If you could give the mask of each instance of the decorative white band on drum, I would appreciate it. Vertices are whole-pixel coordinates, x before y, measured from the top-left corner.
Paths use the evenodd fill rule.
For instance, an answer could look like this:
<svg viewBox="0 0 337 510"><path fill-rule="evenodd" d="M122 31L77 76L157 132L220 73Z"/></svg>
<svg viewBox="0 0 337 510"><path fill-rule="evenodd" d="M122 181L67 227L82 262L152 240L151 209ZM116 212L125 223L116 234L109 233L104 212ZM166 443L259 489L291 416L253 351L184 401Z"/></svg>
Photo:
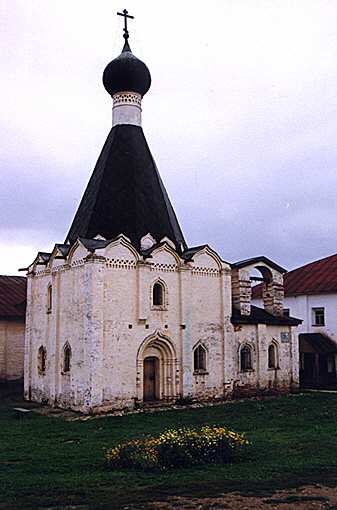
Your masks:
<svg viewBox="0 0 337 510"><path fill-rule="evenodd" d="M112 122L112 126L123 124L129 124L139 126L141 126L141 95L137 93L128 91L122 91L124 92L119 92L113 95Z"/></svg>

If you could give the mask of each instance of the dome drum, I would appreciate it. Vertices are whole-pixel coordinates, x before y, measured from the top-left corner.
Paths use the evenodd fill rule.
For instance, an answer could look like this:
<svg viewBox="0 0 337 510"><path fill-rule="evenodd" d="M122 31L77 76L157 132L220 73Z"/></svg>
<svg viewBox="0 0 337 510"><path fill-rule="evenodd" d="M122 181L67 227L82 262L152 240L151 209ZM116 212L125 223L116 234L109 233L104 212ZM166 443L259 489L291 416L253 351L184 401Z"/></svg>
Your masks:
<svg viewBox="0 0 337 510"><path fill-rule="evenodd" d="M124 91L115 94L112 96L113 100L112 117L112 125L113 127L120 124L129 124L139 126L141 126L141 94L130 91Z"/></svg>
<svg viewBox="0 0 337 510"><path fill-rule="evenodd" d="M113 102L113 106L116 107L114 106L129 104L141 107L141 100L142 98L140 94L135 92L129 91L122 91L117 93L112 96Z"/></svg>

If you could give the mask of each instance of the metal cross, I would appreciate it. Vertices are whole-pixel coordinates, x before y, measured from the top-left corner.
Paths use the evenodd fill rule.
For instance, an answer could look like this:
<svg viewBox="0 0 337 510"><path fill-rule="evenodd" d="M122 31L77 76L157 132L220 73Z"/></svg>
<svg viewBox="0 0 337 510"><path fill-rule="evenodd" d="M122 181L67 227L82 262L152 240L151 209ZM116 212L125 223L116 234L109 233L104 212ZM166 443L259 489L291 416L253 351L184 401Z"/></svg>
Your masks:
<svg viewBox="0 0 337 510"><path fill-rule="evenodd" d="M125 8L122 13L118 12L117 11L117 15L123 16L124 18L124 32L123 36L126 41L129 37L129 33L127 27L127 19L134 19L134 16L129 15L127 10Z"/></svg>

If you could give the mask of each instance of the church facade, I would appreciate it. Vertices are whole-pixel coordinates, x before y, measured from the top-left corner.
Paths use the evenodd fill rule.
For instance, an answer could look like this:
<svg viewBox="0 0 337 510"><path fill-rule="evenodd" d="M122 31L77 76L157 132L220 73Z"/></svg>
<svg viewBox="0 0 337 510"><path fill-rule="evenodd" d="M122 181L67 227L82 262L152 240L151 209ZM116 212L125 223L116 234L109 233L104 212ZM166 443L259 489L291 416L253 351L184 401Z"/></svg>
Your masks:
<svg viewBox="0 0 337 510"><path fill-rule="evenodd" d="M209 246L188 247L146 141L141 125L141 100L150 87L151 77L147 66L132 54L128 41L128 32L125 28L123 52L107 66L103 75L103 84L113 100L113 125L64 243L55 245L50 253L39 252L28 271L25 353L25 398L90 413L128 407L152 401L174 402L182 398L201 400L230 398L234 396L269 391L290 391L298 386L298 346L296 328L300 321L283 315L283 268L263 256L232 264L226 262ZM251 272L258 268L263 286L263 308L251 305Z"/></svg>

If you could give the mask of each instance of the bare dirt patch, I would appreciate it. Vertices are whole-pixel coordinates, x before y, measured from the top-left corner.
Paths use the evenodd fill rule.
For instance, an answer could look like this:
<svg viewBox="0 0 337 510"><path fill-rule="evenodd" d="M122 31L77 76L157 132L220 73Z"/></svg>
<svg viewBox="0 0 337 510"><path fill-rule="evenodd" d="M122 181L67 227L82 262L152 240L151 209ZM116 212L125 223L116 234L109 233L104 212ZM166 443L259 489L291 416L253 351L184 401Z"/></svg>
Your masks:
<svg viewBox="0 0 337 510"><path fill-rule="evenodd" d="M319 485L309 485L300 487L296 489L276 491L273 495L268 497L244 496L238 493L230 493L214 498L193 498L175 497L168 501L158 501L151 503L152 508L157 510L333 510L337 509L337 488L326 487Z"/></svg>
<svg viewBox="0 0 337 510"><path fill-rule="evenodd" d="M221 399L213 401L196 402L185 404L166 404L162 402L141 404L135 408L111 409L101 409L95 413L91 414L85 414L79 411L72 411L74 410L27 402L23 402L23 406L31 405L35 407L34 411L42 415L64 419L66 421L85 421L114 416L122 416L136 414L147 414L177 411L186 411L184 410L218 407L225 405L228 406L234 406L244 402L248 399L237 398L232 400L225 400ZM276 398L280 398L280 394L271 394L269 395L259 395L249 397L249 401L264 401L273 400ZM288 398L292 397L295 398L303 394L295 392L287 395Z"/></svg>

